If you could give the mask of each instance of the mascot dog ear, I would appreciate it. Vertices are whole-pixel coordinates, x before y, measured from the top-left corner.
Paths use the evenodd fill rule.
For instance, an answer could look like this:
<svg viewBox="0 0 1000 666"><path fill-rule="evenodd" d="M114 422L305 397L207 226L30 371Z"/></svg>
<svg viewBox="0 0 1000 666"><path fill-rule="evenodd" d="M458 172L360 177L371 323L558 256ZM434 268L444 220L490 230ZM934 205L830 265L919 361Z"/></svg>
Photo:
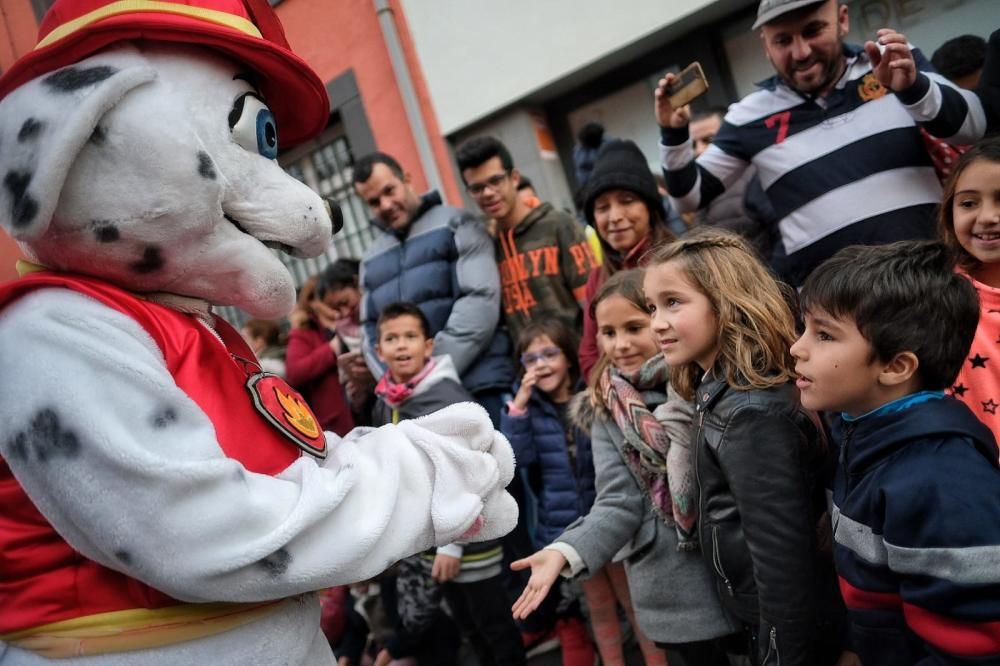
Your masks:
<svg viewBox="0 0 1000 666"><path fill-rule="evenodd" d="M30 243L46 231L56 208L66 176L84 145L99 132L98 123L130 90L156 78L156 70L142 64L141 56L136 56L134 66L122 67L122 58L115 59L113 66L107 59L97 55L34 79L11 92L0 104L0 226L16 240Z"/></svg>

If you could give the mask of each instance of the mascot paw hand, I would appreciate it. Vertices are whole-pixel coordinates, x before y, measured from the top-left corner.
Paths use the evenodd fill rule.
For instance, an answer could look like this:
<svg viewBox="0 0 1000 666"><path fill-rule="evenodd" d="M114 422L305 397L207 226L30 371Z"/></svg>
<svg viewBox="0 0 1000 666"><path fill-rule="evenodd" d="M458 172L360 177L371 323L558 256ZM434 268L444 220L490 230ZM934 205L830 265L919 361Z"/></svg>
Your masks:
<svg viewBox="0 0 1000 666"><path fill-rule="evenodd" d="M483 541L497 539L505 535L514 529L518 518L518 506L512 496L501 487L496 490L486 499L482 513L475 521L472 526L462 538L461 541Z"/></svg>
<svg viewBox="0 0 1000 666"><path fill-rule="evenodd" d="M440 544L467 537L464 533L474 529L477 519L482 522L474 538L478 540L494 538L510 530L517 515L516 505L504 489L513 477L514 461L512 450L506 439L494 430L486 411L481 406L471 403L453 405L423 418L399 423L398 429L427 456L433 469L434 480L431 507L436 542Z"/></svg>

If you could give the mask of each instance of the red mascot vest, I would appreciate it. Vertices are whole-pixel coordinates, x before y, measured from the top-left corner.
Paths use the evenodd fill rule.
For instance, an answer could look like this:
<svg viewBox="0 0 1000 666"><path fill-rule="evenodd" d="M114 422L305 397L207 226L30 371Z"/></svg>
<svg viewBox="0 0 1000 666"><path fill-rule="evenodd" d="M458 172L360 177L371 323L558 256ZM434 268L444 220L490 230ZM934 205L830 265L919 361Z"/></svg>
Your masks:
<svg viewBox="0 0 1000 666"><path fill-rule="evenodd" d="M0 310L31 291L43 288L64 288L87 295L133 319L155 340L178 387L204 411L213 424L221 450L251 472L273 475L281 472L305 451L322 459L326 454L325 437L315 418L298 393L277 376L261 373L253 353L236 330L216 317L216 334L194 317L148 301L98 279L43 271L0 286ZM6 462L0 457L0 587L0 635L44 624L100 613L140 608L153 609L182 603L130 577L86 559L61 538L23 491Z"/></svg>

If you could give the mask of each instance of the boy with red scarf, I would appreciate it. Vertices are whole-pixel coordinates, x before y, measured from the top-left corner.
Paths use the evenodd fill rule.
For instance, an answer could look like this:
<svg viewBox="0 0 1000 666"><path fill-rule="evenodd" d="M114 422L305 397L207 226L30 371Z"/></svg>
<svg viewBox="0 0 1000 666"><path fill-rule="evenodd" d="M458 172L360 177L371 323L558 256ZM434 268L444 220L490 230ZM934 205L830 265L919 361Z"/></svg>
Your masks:
<svg viewBox="0 0 1000 666"><path fill-rule="evenodd" d="M457 623L468 638L482 665L525 664L525 656L519 633L512 617L501 573L502 548L498 540L466 544L450 544L407 559L400 563L398 611L403 625L410 624L408 608L417 600L404 598L403 589L407 588L411 591L422 586L406 585L403 579L427 574L439 584ZM373 411L373 426L378 426L421 417L453 404L473 401L473 397L462 385L450 357L446 355L432 357L434 342L429 321L419 307L411 303L394 303L383 309L378 319L376 352L387 369L375 390L378 400ZM409 609L427 618L433 618L435 608ZM420 604L436 606L438 595L432 594ZM393 653L394 645L389 645L389 652L397 659L405 655ZM432 620L428 619L426 630L431 631Z"/></svg>

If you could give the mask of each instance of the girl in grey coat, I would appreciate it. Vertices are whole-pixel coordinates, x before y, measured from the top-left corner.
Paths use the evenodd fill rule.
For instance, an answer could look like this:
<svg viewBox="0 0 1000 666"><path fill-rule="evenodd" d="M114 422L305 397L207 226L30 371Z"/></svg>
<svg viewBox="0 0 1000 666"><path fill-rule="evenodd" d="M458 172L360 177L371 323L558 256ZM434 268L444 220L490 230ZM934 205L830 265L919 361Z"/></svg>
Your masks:
<svg viewBox="0 0 1000 666"><path fill-rule="evenodd" d="M570 525L553 544L511 566L516 569L532 568L531 580L514 607L515 618L523 618L535 609L559 574L585 577L611 561L624 561L636 617L643 631L666 650L671 665L728 666L728 661L720 640L738 629L722 609L713 580L697 550L697 544L686 537L694 531L681 528L662 493L637 462L636 433L658 429L672 452L689 452L693 406L676 395L666 396L665 365L648 330L648 316L638 280L627 271L608 280L591 303L601 338L611 338L594 373L593 388L576 404L597 403L591 430L596 480L597 499L589 514ZM686 485L665 491L677 502L686 493L694 492L693 479L688 475ZM645 413L647 422L634 429L621 420L623 413ZM615 356L640 360L641 368L616 368ZM621 297L635 308L602 308L600 303L613 297L622 306ZM633 398L624 410L614 409L619 392ZM635 327L643 315L646 319L644 331ZM645 451L646 459L657 453L651 449ZM576 418L587 418L578 408Z"/></svg>

